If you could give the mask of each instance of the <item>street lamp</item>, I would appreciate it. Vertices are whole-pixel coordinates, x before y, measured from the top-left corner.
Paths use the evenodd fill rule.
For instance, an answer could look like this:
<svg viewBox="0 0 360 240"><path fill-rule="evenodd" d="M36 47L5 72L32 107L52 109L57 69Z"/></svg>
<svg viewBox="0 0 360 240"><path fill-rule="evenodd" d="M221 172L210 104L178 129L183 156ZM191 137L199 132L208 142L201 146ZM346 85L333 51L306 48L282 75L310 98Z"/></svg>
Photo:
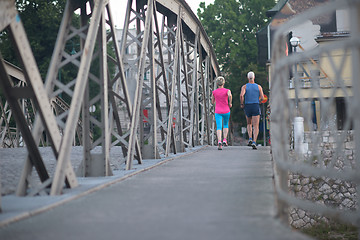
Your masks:
<svg viewBox="0 0 360 240"><path fill-rule="evenodd" d="M294 51L296 52L296 48L299 44L300 42L299 38L295 37L292 37L290 40L291 45L294 47Z"/></svg>
<svg viewBox="0 0 360 240"><path fill-rule="evenodd" d="M298 95L297 84L299 76L298 77L297 70L297 63L295 63L294 68L295 68L294 75L295 75L294 82L295 98L296 102L296 116L294 119L294 145L295 151L298 155L300 158L305 153L304 144L303 145L304 139L304 121L303 117L300 117L299 114L298 103L299 105ZM299 38L295 37L290 38L290 42L294 50L294 53L296 53L296 48L299 46L300 42Z"/></svg>
<svg viewBox="0 0 360 240"><path fill-rule="evenodd" d="M298 110L298 96L297 92L298 92L297 88L298 76L299 78L297 71L297 63L295 63L294 66L294 76L293 81L295 93L296 107L297 112ZM291 44L294 50L294 53L296 53L296 50L300 43L300 42L299 38L295 37L292 37L290 40L290 44Z"/></svg>
<svg viewBox="0 0 360 240"><path fill-rule="evenodd" d="M77 53L75 49L75 45L73 41L74 40L69 40L71 41L72 49L70 53L70 55L75 55Z"/></svg>

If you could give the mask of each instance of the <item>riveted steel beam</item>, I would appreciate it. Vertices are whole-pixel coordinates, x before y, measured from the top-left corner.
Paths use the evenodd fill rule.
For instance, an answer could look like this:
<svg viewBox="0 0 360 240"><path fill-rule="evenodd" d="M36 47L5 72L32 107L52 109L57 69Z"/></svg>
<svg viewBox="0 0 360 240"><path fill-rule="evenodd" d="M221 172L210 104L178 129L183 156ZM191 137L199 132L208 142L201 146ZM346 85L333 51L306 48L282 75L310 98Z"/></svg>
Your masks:
<svg viewBox="0 0 360 240"><path fill-rule="evenodd" d="M7 72L3 60L1 65L2 87L5 91L4 96L5 95L9 104L13 110L13 113L28 149L30 163L28 169L34 165L38 173L41 181L44 182L48 180L49 176L45 167L41 156L37 147L39 139L36 129L32 129L32 134L26 121L26 117L17 99L31 98L39 115L38 121L41 121L46 131L54 153L56 157L58 152L57 152L60 145L61 138L59 130L56 126L56 122L50 106L50 102L48 95L44 86L31 51L30 46L20 19L18 14L13 16L7 28L11 34L11 38L16 51L18 52L19 59L23 66L23 71L26 82L26 86L24 86L15 91L14 87ZM66 176L67 184L74 188L77 184L73 168L67 164L68 168L64 170L64 176ZM16 8L14 4L12 8Z"/></svg>

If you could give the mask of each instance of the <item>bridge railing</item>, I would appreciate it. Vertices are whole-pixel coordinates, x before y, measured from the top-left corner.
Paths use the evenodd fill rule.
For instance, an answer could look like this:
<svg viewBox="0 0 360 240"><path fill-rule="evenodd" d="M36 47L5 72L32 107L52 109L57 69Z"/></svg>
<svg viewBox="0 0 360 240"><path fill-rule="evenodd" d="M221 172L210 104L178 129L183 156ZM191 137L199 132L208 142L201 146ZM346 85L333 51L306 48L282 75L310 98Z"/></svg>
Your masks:
<svg viewBox="0 0 360 240"><path fill-rule="evenodd" d="M328 217L341 220L356 225L360 230L360 159L359 155L360 147L360 19L360 1L354 0L334 1L309 10L295 17L282 25L276 32L274 37L271 64L271 131L272 153L275 169L275 178L278 207L278 215L287 222L291 219L291 215L300 209L310 216ZM325 43L321 43L315 48L296 52L287 56L285 52L288 33L296 27L306 21L331 14L342 9L348 13L350 27L350 31L347 35ZM307 79L308 85L302 84L300 74L293 74L301 64L306 66L306 71L321 73L310 75ZM331 82L331 84L319 84L319 81Z"/></svg>

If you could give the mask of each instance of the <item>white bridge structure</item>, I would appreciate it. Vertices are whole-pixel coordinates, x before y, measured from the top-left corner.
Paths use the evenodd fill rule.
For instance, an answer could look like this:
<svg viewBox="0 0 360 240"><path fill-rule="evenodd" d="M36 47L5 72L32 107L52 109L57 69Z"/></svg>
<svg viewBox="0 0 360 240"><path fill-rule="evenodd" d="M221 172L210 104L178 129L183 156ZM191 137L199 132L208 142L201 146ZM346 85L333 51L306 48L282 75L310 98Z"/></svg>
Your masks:
<svg viewBox="0 0 360 240"><path fill-rule="evenodd" d="M149 0L123 1L127 8L123 29L122 36L117 36L110 4L108 0L67 0L63 17L47 74L46 79L42 79L29 44L26 33L13 0L0 1L0 31L8 31L12 37L12 43L22 66L15 66L0 57L0 86L4 97L0 104L0 147L10 147L27 146L28 154L17 191L17 195L21 196L45 190L51 195L61 194L64 187L73 188L78 185L76 174L70 163L70 154L73 145L82 145L84 149L83 161L78 171L78 176L111 176L109 154L113 146L122 147L123 156L121 161L126 162L126 169L130 170L134 161L141 163L144 157L150 159L161 158L198 145L211 144L215 141L213 114L210 98L214 85L214 79L221 73L211 44L200 22L185 1ZM50 176L39 151L39 146L50 145L56 160L56 169L54 174ZM31 174L34 167L42 184L35 189L29 189L28 178ZM127 47L136 44L136 59L126 58ZM80 50L69 52L65 47L70 45L78 46ZM74 25L74 16L81 22ZM150 128L144 130L145 121ZM16 126L10 120L15 118ZM128 85L134 86L130 91ZM63 76L67 70L67 77Z"/></svg>

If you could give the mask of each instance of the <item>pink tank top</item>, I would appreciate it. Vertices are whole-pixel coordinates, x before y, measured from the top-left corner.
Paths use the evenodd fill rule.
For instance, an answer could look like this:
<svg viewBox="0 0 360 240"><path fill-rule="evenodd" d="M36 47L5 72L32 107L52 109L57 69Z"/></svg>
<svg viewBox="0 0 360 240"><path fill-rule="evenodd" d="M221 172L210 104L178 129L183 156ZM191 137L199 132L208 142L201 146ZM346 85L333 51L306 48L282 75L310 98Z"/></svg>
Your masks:
<svg viewBox="0 0 360 240"><path fill-rule="evenodd" d="M223 88L218 88L212 92L214 96L215 100L215 113L222 114L224 114L230 112L230 108L228 104L228 93L229 89Z"/></svg>

